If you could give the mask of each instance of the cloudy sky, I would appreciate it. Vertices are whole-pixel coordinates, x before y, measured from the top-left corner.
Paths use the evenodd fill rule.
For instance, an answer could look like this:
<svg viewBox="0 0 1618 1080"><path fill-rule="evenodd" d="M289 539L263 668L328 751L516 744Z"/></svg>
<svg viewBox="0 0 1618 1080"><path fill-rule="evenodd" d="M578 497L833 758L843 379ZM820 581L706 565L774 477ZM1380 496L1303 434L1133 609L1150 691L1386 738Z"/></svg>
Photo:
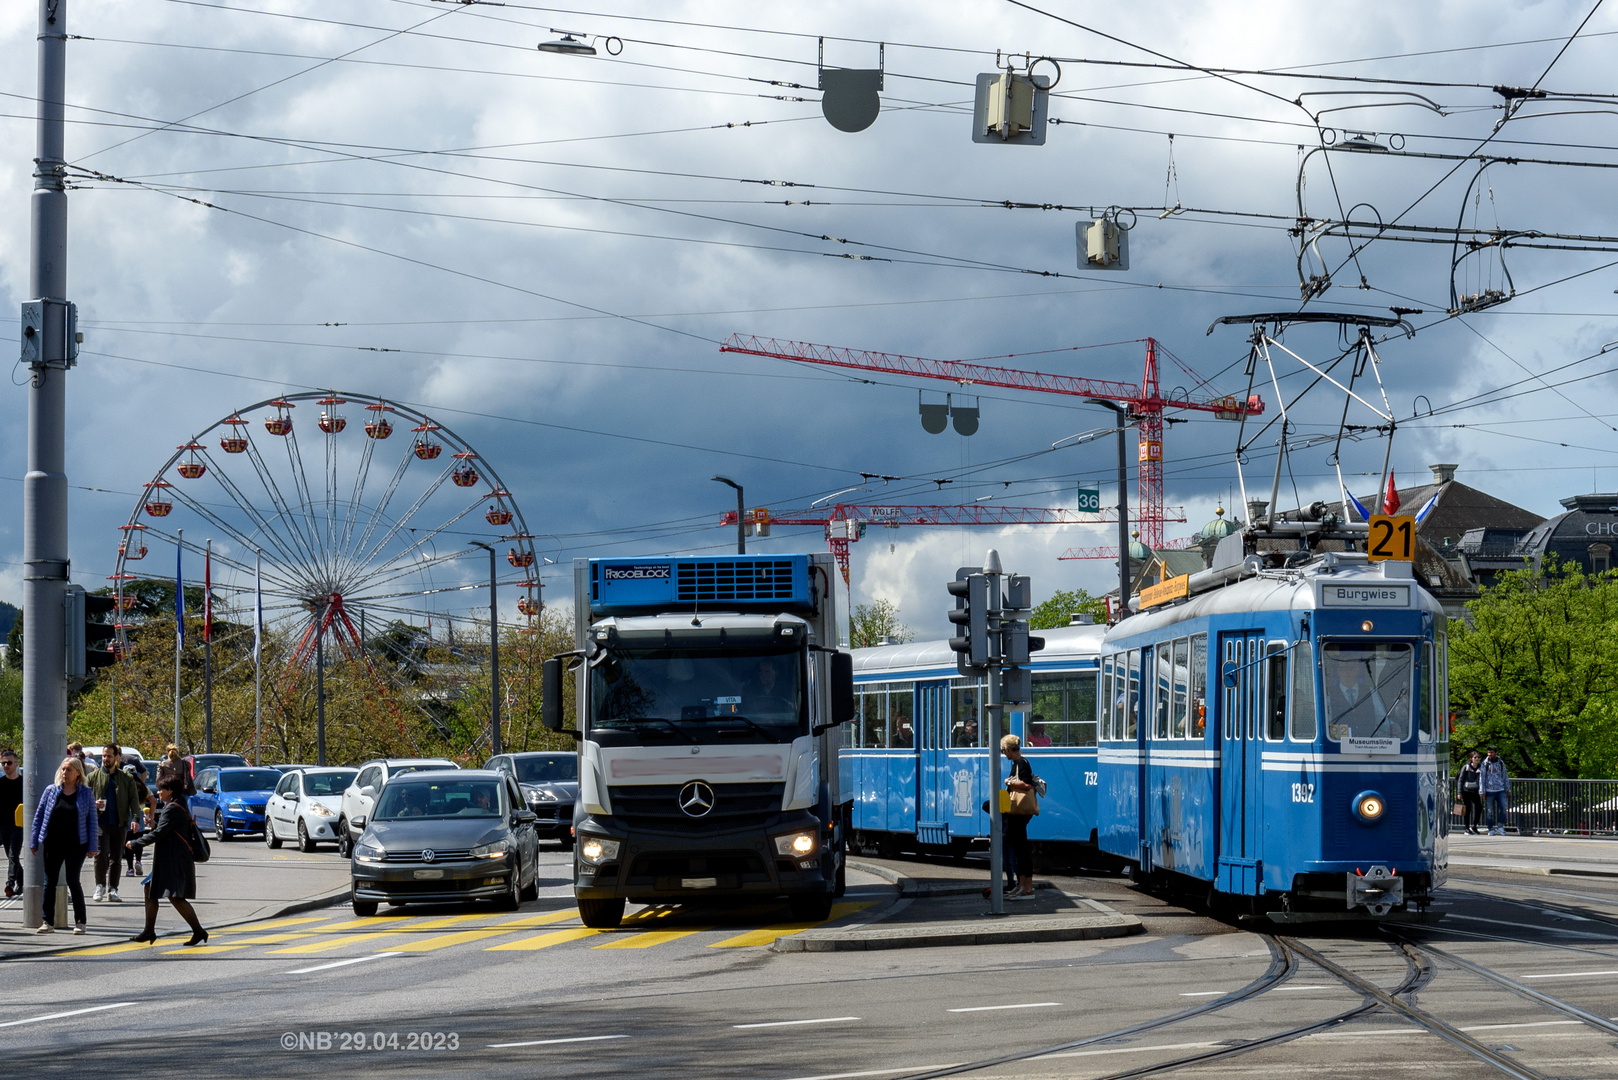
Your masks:
<svg viewBox="0 0 1618 1080"><path fill-rule="evenodd" d="M1246 392L1246 330L1204 331L1216 317L1297 308L1301 273L1332 276L1309 310L1423 309L1378 349L1397 429L1392 461L1401 483L1422 481L1429 462L1459 462L1460 479L1547 516L1566 493L1618 489L1610 343L1615 278L1610 195L1618 125L1609 63L1618 12L1578 3L1356 4L677 3L624 0L599 10L404 1L69 0L70 285L87 341L69 388L74 578L94 588L113 572L120 528L175 447L237 409L282 394L332 388L403 402L451 428L498 471L536 537L552 604L568 599L572 557L727 550L728 475L777 515L829 501L1073 507L1078 481L1098 481L1113 502L1112 440L1052 446L1112 420L1076 398L980 388L981 428L971 437L923 432L917 407L961 386L719 353L732 332L1138 383L1148 335L1165 346L1164 389ZM1113 565L1057 556L1115 536L1103 526L872 530L854 549L854 602L888 597L920 632L943 631L942 580L993 544L1037 589L1106 588ZM26 300L35 17L32 4L1 6L0 302ZM1198 529L1235 487L1236 425L1190 412L1165 437L1166 502L1189 517L1169 537ZM1058 81L1045 146L975 145L969 116L974 79L1010 55ZM1293 452L1281 501L1336 496L1331 444L1343 403L1317 388L1291 409ZM0 516L0 598L19 602L26 390L16 371L0 403L0 477L15 512ZM885 68L880 117L859 133L837 131L822 118L816 67ZM1073 223L1109 206L1133 220L1128 273L1079 269ZM1452 248L1455 227L1595 238L1477 253ZM1343 444L1341 467L1362 496L1374 488L1383 450L1365 438ZM1294 327L1285 344L1316 364L1342 351L1336 327ZM1315 223L1344 219L1391 226L1372 243L1313 233ZM1248 484L1269 490L1276 430L1248 450ZM763 550L819 550L820 529L778 527ZM487 603L478 593L447 591L418 602L459 618ZM436 587L483 579L476 553L437 570ZM1452 319L1452 297L1496 289L1508 302ZM594 57L536 51L565 30L598 47ZM1499 86L1543 89L1507 119ZM1310 152L1357 137L1392 152ZM476 530L455 526L439 533L448 551ZM1299 264L1299 202L1313 242ZM1307 384L1284 360L1288 401ZM1263 371L1258 389L1273 417L1276 396Z"/></svg>

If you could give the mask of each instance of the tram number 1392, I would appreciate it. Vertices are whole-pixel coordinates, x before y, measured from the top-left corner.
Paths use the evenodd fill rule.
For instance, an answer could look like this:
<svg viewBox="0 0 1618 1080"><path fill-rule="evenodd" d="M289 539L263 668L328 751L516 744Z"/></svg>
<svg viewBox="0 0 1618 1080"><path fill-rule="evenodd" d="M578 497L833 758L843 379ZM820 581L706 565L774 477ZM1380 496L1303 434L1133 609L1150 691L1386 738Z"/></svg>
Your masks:
<svg viewBox="0 0 1618 1080"><path fill-rule="evenodd" d="M1315 783L1291 783L1292 803L1314 803Z"/></svg>

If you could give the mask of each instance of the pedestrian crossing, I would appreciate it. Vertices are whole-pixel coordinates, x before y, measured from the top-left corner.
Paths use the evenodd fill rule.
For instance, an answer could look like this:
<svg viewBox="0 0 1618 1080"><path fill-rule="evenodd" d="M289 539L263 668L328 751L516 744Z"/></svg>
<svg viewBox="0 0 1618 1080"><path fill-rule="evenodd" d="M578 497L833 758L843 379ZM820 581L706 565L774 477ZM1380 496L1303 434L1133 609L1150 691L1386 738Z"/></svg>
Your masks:
<svg viewBox="0 0 1618 1080"><path fill-rule="evenodd" d="M692 947L724 949L765 947L775 940L847 918L874 905L876 901L848 900L834 904L828 919L817 921L781 921L785 905L767 904L721 909L688 908L682 905L654 905L630 911L616 930L599 930L581 926L576 907L507 915L484 911L447 916L395 914L361 919L340 914L295 916L212 930L209 944L191 948L181 947L181 934L148 943L123 942L71 950L58 955L63 959L133 958L146 956L299 958L363 956L379 953L417 955L462 948L494 952L531 952L576 944L583 948L606 950L644 950L683 942Z"/></svg>

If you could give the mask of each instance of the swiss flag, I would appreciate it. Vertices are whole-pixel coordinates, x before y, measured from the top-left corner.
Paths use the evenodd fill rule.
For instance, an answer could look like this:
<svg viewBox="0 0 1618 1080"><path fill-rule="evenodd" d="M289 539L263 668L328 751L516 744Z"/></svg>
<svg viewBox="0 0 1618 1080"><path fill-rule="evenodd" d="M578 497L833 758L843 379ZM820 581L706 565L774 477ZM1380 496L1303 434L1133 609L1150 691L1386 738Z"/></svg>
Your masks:
<svg viewBox="0 0 1618 1080"><path fill-rule="evenodd" d="M1401 505L1401 501L1396 490L1394 473L1390 471L1387 487L1384 499L1383 512L1388 515L1395 515Z"/></svg>

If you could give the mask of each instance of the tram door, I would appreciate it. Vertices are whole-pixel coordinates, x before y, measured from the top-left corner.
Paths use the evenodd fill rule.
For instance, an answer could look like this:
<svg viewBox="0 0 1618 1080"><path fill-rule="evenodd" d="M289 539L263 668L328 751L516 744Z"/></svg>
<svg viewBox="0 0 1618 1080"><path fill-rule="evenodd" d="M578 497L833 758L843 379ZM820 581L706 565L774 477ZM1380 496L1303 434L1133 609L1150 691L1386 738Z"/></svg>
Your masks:
<svg viewBox="0 0 1618 1080"><path fill-rule="evenodd" d="M915 726L917 736L917 838L920 843L947 844L950 808L948 794L952 781L948 757L948 737L950 728L948 683L943 681L917 683Z"/></svg>
<svg viewBox="0 0 1618 1080"><path fill-rule="evenodd" d="M1264 634L1256 631L1220 634L1220 831L1217 889L1242 896L1257 894L1262 870L1259 840L1261 783L1259 723L1262 715Z"/></svg>

